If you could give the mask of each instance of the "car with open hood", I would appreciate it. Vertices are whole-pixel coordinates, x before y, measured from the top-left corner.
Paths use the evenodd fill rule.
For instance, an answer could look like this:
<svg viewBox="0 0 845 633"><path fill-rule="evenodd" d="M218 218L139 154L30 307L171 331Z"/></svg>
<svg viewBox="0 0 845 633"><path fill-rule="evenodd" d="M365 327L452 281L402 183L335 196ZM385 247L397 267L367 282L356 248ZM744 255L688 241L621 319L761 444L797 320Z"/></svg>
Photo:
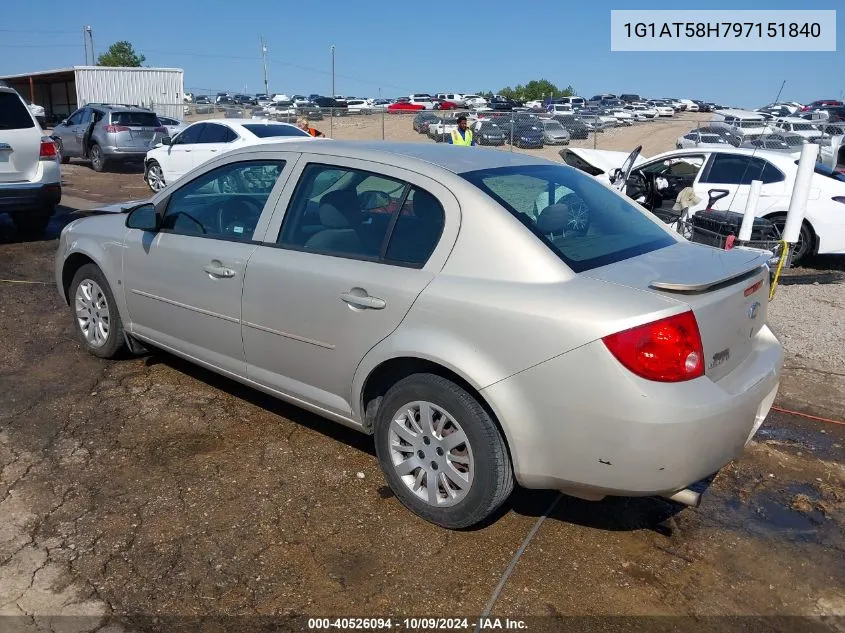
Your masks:
<svg viewBox="0 0 845 633"><path fill-rule="evenodd" d="M690 186L700 201L690 208L690 216L706 208L711 189L725 190L730 193L714 205L714 210L744 211L752 180L763 181L756 216L770 220L779 232L783 231L797 172L797 158L793 153L741 148L708 146L677 149L648 158L637 155L633 168L625 183L625 192L648 209L657 212L673 207L680 192ZM845 183L819 164L813 175L805 217L793 254L793 261L798 262L813 254L832 254L845 255ZM577 168L606 183L611 182L627 157L628 153L570 147L559 151L564 163Z"/></svg>

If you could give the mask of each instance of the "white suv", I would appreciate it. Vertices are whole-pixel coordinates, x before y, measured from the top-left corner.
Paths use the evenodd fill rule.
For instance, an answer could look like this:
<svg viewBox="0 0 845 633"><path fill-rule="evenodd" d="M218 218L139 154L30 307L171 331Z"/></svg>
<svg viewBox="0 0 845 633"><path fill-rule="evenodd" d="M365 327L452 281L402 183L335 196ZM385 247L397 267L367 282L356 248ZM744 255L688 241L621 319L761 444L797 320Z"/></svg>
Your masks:
<svg viewBox="0 0 845 633"><path fill-rule="evenodd" d="M0 211L9 214L19 232L27 234L39 234L43 232L61 199L61 178L59 157L56 144L50 137L46 136L27 105L15 90L0 84Z"/></svg>

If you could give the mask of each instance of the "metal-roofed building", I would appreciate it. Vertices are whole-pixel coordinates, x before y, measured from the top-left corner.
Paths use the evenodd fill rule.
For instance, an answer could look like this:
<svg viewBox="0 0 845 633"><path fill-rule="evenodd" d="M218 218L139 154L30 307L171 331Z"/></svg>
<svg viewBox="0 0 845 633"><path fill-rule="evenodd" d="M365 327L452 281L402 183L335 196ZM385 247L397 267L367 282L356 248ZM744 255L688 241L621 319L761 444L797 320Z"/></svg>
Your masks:
<svg viewBox="0 0 845 633"><path fill-rule="evenodd" d="M76 109L88 103L111 103L147 107L155 110L157 114L182 119L182 105L184 98L183 69L173 68L73 66L68 68L0 76L0 80L14 88L28 101L44 107L48 124L66 117Z"/></svg>

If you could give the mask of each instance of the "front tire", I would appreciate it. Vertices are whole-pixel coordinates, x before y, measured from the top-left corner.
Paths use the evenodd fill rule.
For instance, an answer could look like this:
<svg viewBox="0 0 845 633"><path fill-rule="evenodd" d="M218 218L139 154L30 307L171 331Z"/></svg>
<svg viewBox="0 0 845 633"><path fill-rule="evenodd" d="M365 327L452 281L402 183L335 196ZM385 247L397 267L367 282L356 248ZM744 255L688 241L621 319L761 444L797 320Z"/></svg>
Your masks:
<svg viewBox="0 0 845 633"><path fill-rule="evenodd" d="M82 346L92 355L102 358L114 358L123 352L125 345L124 330L112 291L103 273L95 264L86 264L76 272L70 286L68 296L76 336Z"/></svg>
<svg viewBox="0 0 845 633"><path fill-rule="evenodd" d="M445 378L434 374L415 374L400 381L390 388L380 405L375 427L375 447L380 464L389 485L403 505L419 516L437 525L451 529L465 528L481 522L497 509L509 497L514 485L512 467L504 439L489 413L475 398L460 386Z"/></svg>
<svg viewBox="0 0 845 633"><path fill-rule="evenodd" d="M151 160L146 167L145 180L152 191L157 193L163 189L166 185L163 174L163 170L157 161Z"/></svg>

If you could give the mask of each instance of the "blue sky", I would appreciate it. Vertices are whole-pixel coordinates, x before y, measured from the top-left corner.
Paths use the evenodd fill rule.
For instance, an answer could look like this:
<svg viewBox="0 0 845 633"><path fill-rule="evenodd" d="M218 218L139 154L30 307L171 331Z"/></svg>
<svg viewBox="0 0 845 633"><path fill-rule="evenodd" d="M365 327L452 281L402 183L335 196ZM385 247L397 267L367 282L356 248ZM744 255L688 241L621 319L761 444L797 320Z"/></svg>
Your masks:
<svg viewBox="0 0 845 633"><path fill-rule="evenodd" d="M834 52L772 53L638 53L610 52L610 9L662 9L666 2L547 1L469 0L418 2L372 0L368 3L333 0L301 2L254 0L241 4L220 0L130 3L94 0L51 6L29 0L5 0L0 28L0 75L83 64L82 26L91 24L98 54L114 41L126 39L147 57L145 65L184 68L186 90L200 92L224 90L256 92L264 91L258 35L267 41L271 92L330 94L331 90L331 44L336 46L336 93L359 96L400 96L411 92L490 91L544 77L562 87L571 84L583 97L605 92L696 98L740 106L757 106L772 101L786 79L782 100L807 101L845 96L845 9L839 1L802 1L732 2L717 0L697 4L702 9L837 9L838 51Z"/></svg>

